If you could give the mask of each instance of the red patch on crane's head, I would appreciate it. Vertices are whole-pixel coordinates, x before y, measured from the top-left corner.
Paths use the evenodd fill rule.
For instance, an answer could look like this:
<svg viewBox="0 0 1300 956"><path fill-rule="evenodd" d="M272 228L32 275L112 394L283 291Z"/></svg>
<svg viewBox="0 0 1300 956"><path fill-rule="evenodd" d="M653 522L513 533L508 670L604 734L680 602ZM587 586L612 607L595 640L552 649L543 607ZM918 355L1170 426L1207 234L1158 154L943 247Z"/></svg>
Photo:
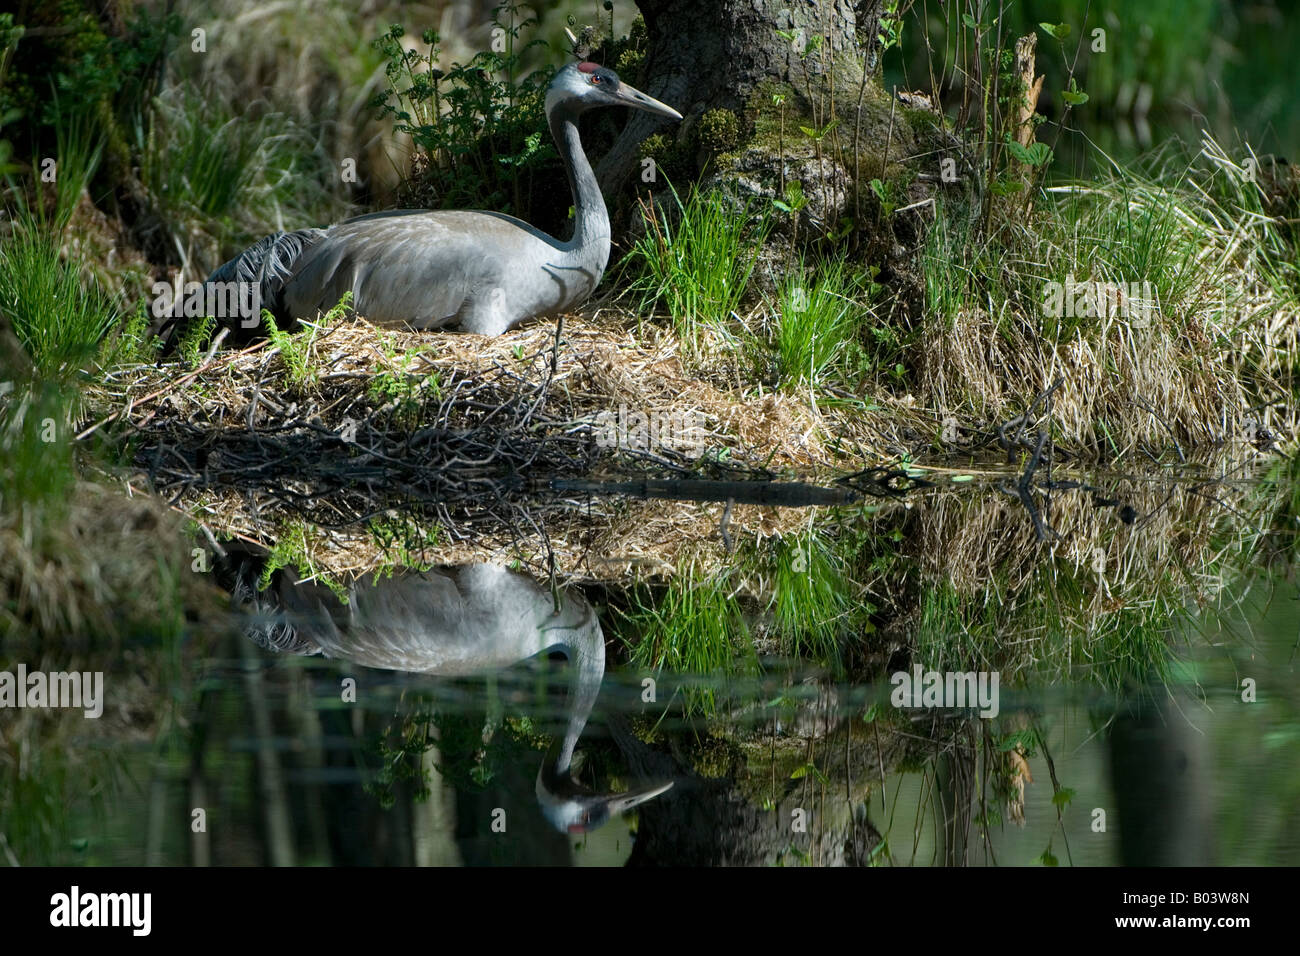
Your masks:
<svg viewBox="0 0 1300 956"><path fill-rule="evenodd" d="M600 68L598 64L589 61L578 63L577 68L580 72L589 74L593 73Z"/></svg>

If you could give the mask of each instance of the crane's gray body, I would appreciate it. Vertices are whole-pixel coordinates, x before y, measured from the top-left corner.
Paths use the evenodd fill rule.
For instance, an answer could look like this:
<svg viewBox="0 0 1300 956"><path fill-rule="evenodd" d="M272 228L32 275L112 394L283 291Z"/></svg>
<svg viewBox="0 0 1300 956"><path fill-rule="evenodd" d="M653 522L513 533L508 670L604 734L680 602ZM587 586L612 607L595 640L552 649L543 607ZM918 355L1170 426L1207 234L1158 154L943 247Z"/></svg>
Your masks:
<svg viewBox="0 0 1300 956"><path fill-rule="evenodd" d="M207 280L259 282L261 303L281 321L313 317L336 306L345 292L352 291L352 312L377 324L429 329L455 325L468 332L494 336L527 319L547 316L573 308L591 295L601 279L610 254L610 228L605 202L580 142L576 120L593 107L621 104L680 119L678 112L621 82L614 73L589 62L561 68L547 91L545 113L570 181L575 217L573 238L562 242L516 218L490 211L396 210L363 215L323 229L309 229L269 236L217 269Z"/></svg>
<svg viewBox="0 0 1300 956"><path fill-rule="evenodd" d="M586 300L600 281L610 253L608 220L593 223L600 231L576 248L556 240L521 220L495 212L400 210L365 215L333 225L304 249L283 289L284 313L301 318L331 309L348 290L352 291L352 311L379 325L407 325L418 330L457 325L466 332L496 336L524 319L554 315Z"/></svg>

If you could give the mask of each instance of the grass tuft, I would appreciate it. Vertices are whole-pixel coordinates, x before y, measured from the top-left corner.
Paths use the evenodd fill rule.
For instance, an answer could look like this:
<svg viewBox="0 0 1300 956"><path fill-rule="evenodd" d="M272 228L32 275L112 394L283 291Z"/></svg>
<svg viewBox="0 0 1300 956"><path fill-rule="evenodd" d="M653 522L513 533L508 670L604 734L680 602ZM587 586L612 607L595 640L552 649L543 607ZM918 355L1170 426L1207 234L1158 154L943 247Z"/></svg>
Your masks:
<svg viewBox="0 0 1300 956"><path fill-rule="evenodd" d="M666 212L653 204L642 204L644 235L636 241L627 257L628 266L639 276L629 285L629 293L639 298L639 308L644 311L665 310L671 317L678 337L694 349L705 332L720 332L740 306L746 294L759 249L770 227L767 216L761 218L755 231L749 228L750 208L747 202L738 213L728 196L692 189L684 202L670 184L673 207Z"/></svg>

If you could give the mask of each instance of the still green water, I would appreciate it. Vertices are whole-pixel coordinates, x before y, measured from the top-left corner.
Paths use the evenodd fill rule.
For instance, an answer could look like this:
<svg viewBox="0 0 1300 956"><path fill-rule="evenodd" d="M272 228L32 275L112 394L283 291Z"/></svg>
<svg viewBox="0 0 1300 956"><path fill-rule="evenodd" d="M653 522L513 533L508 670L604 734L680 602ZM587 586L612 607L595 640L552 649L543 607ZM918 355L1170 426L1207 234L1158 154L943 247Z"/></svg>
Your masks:
<svg viewBox="0 0 1300 956"><path fill-rule="evenodd" d="M572 713L568 663L535 659L470 677L440 678L265 650L244 636L248 608L196 626L178 648L142 645L126 653L137 664L174 654L176 681L150 686L113 672L104 717L95 722L69 717L7 728L22 774L8 767L0 797L0 850L10 862L103 865L495 865L542 864L949 865L1300 864L1300 592L1288 572L1289 485L1274 479L1236 483L1216 507L1153 481L1129 498L1144 517L1129 526L1107 510L1058 501L1047 516L1058 527L1090 521L1124 574L1080 572L1070 543L1033 544L1031 517L1005 494L974 488L867 507L811 511L832 540L868 551L888 541L898 592L874 633L841 635L861 651L839 670L774 655L701 675L637 665L622 639L613 591L591 592L605 630L608 664L579 746L574 776L600 793L621 793L650 780L673 788L586 832L563 832L544 817L537 781ZM997 716L986 720L972 709L897 707L891 678L914 667L998 672ZM1007 547L960 585L971 530ZM740 635L732 635L736 662L750 660ZM3 719L34 721L33 713L9 710Z"/></svg>

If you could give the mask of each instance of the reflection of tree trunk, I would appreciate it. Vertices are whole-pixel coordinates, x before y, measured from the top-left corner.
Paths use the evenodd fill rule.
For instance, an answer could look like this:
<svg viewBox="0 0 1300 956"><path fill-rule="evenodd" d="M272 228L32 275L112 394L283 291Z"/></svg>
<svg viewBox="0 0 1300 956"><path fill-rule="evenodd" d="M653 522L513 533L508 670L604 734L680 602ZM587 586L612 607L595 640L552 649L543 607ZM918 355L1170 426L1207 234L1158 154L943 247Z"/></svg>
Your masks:
<svg viewBox="0 0 1300 956"><path fill-rule="evenodd" d="M882 837L869 820L867 798L881 759L870 741L851 740L852 755L843 768L829 764L843 759L848 721L817 743L818 762L831 780L824 786L807 775L799 780L779 780L774 809L764 809L733 780L701 778L669 755L649 748L633 737L618 717L611 717L609 726L634 776L648 779L675 778L674 789L638 809L639 827L629 865L757 866L778 863L785 865L851 866L867 864ZM801 830L796 821L807 823Z"/></svg>
<svg viewBox="0 0 1300 956"><path fill-rule="evenodd" d="M374 841L375 817L384 813L373 798L365 793L359 776L352 778L360 762L358 754L365 745L363 736L356 731L354 718L362 710L357 705L347 709L331 708L318 711L323 733L327 737L343 739L352 738L352 746L333 746L323 751L326 771L347 772L347 777L327 787L322 795L330 840L330 853L333 864L344 866L370 866L379 863L379 849Z"/></svg>
<svg viewBox="0 0 1300 956"><path fill-rule="evenodd" d="M940 842L940 860L944 866L968 866L969 841L976 785L976 753L974 740L964 731L949 743L949 749L936 758L936 797L938 802L939 824L936 828L937 837Z"/></svg>
<svg viewBox="0 0 1300 956"><path fill-rule="evenodd" d="M145 865L153 867L163 865L163 844L167 821L167 799L166 786L167 766L160 760L153 761L149 794L148 827L146 832Z"/></svg>
<svg viewBox="0 0 1300 956"><path fill-rule="evenodd" d="M313 854L321 854L320 863L330 864L330 848L325 810L322 797L321 772L324 765L324 742L320 718L313 697L311 675L303 669L294 668L289 671L289 714L300 746L296 748L297 764L302 772L299 778L304 785L294 789L300 794Z"/></svg>
<svg viewBox="0 0 1300 956"><path fill-rule="evenodd" d="M1146 700L1131 702L1129 708L1114 721L1109 738L1112 776L1122 864L1133 866L1208 865L1214 863L1211 830L1212 819L1207 738L1179 708L1179 702L1167 699L1159 703Z"/></svg>
<svg viewBox="0 0 1300 956"><path fill-rule="evenodd" d="M240 641L240 651L244 666L244 682L254 738L258 790L264 816L267 850L270 864L274 866L290 866L294 864L293 839L288 806L282 772L274 747L271 717L266 703L261 663L251 642Z"/></svg>
<svg viewBox="0 0 1300 956"><path fill-rule="evenodd" d="M455 791L446 784L436 766L440 758L438 747L436 745L422 755L421 768L428 777L430 792L425 802L415 804L413 808L414 853L416 866L459 866L463 863L454 838L456 828ZM430 738L436 741L438 737L438 728L430 723L429 730Z"/></svg>
<svg viewBox="0 0 1300 956"><path fill-rule="evenodd" d="M201 832L194 832L192 812L196 809L203 809L206 814L209 809L208 796L203 768L203 764L215 695L208 689L200 694L190 732L189 806L186 815L186 829L189 834L190 856L190 865L203 867L211 865L211 841L205 825Z"/></svg>

